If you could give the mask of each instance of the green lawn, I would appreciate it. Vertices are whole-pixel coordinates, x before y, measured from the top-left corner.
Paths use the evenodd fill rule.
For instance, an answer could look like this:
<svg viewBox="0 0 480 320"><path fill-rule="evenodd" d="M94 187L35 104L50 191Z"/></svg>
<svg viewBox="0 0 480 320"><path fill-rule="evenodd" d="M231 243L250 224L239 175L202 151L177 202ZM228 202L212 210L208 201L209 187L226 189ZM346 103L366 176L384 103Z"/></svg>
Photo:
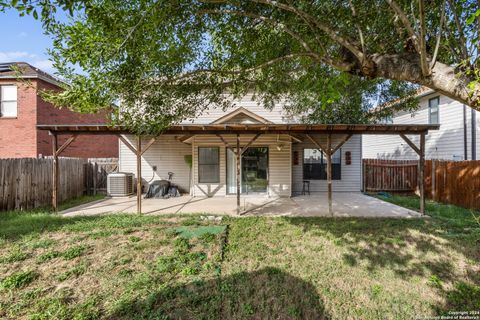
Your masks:
<svg viewBox="0 0 480 320"><path fill-rule="evenodd" d="M0 318L55 319L340 319L405 319L446 313L450 310L480 310L480 228L470 211L454 207L428 203L429 219L261 218L244 218L204 219L200 215L168 217L128 215L64 218L47 213L0 213ZM416 198L393 197L386 200L413 208L419 206Z"/></svg>

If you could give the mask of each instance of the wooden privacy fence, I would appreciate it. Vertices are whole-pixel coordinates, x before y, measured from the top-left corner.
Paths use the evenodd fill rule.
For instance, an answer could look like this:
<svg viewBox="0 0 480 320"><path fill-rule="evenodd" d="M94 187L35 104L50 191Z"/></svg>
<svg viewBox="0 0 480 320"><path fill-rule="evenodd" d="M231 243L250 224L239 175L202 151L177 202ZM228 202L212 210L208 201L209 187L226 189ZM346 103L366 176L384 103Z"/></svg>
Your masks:
<svg viewBox="0 0 480 320"><path fill-rule="evenodd" d="M22 210L31 209L44 206L50 206L52 202L53 158L22 158L20 159L0 159L0 211L13 210ZM116 170L117 166L117 159L95 159L59 158L59 202L78 197L87 194L106 193L106 177L108 173Z"/></svg>
<svg viewBox="0 0 480 320"><path fill-rule="evenodd" d="M414 192L418 185L418 178L417 174L418 168L418 161L413 160L395 160L363 159L363 190L370 192L386 191L389 192Z"/></svg>
<svg viewBox="0 0 480 320"><path fill-rule="evenodd" d="M425 163L425 193L426 197L439 202L461 206L467 208L480 209L480 161L456 161L434 160L427 160ZM364 159L363 164L363 182L364 190L368 192L376 192L381 191L394 192L416 192L418 184L417 175L418 165L418 161L379 160L375 159Z"/></svg>
<svg viewBox="0 0 480 320"><path fill-rule="evenodd" d="M51 205L52 199L52 181L53 159L49 158L21 158L19 159L0 159L0 210L22 210ZM61 174L59 182L59 200L63 201L83 195L84 189L84 169L85 159L67 158L59 158L59 170Z"/></svg>

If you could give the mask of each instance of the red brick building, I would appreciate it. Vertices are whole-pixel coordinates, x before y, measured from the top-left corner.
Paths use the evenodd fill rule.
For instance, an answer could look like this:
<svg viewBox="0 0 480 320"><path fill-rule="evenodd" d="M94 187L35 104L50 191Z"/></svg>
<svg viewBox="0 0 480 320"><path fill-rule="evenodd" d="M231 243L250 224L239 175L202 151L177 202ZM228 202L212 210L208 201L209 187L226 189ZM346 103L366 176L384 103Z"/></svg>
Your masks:
<svg viewBox="0 0 480 320"><path fill-rule="evenodd" d="M41 90L60 90L59 81L52 76L26 63L20 62L18 63L0 63L0 158L42 157L52 155L52 140L47 131L37 130L36 125L42 124L46 125L57 124L106 124L106 114L82 114L73 112L67 109L59 109L44 101L37 93ZM114 136L99 136L94 138L80 135L61 155L65 157L98 158L118 158L118 138ZM20 76L12 69L12 65L17 65L21 72ZM59 136L59 146L68 138Z"/></svg>

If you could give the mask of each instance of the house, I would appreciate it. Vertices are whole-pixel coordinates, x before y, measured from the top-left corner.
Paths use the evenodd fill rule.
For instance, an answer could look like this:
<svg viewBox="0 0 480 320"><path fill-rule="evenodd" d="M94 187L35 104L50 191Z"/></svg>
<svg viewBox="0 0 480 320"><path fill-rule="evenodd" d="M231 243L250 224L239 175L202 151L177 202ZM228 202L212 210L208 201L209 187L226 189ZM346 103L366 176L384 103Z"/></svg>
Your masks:
<svg viewBox="0 0 480 320"><path fill-rule="evenodd" d="M429 133L426 137L426 146L425 155L426 159L436 159L460 161L465 160L475 160L479 158L480 142L480 112L427 88L423 88L418 92L419 108L414 112L398 112L390 119L390 123L397 124L440 124L440 129ZM390 136L366 135L363 139L363 158L381 159L412 160L418 159L418 155L398 136ZM412 141L418 141L418 137L412 137Z"/></svg>
<svg viewBox="0 0 480 320"><path fill-rule="evenodd" d="M236 134L227 134L219 136L212 134L199 135L171 136L160 137L144 154L142 160L142 175L145 183L155 180L168 178L168 172L174 172L173 181L185 192L189 192L194 196L223 196L236 194L236 160L234 152L228 146L236 147ZM325 156L312 142L291 134L263 134L251 143L241 158L241 192L247 194L264 194L270 196L290 196L302 193L304 180L310 180L310 192L327 191ZM281 105L277 105L271 110L267 110L251 99L251 95L239 100L229 110L211 109L192 121L196 124L282 124L289 123L293 120L285 114ZM333 157L333 191L359 191L361 187L361 135L355 135L338 150ZM121 141L119 152L119 171L136 173L136 155ZM255 135L243 135L239 137L241 146L247 145ZM124 136L132 145L136 145L136 137L131 135ZM343 137L335 136L333 144L339 143ZM317 138L321 143L325 143L325 136ZM349 155L349 162L345 162L345 154ZM190 156L192 160L191 167L189 163ZM189 120L185 124L193 122Z"/></svg>
<svg viewBox="0 0 480 320"><path fill-rule="evenodd" d="M213 106L194 119L172 125L157 136L137 136L127 127L99 125L37 125L38 129L48 132L54 136L69 136L68 140L59 146L56 153L65 151L76 136L93 136L98 137L115 134L119 136L119 171L135 174L136 180L136 212L142 213L142 194L153 181L172 178L172 182L184 193L203 198L217 198L235 195L237 213L242 212L241 197L253 195L252 199L285 198L301 194L308 196L318 195L309 199L318 203L312 208L328 204L328 213L333 215L333 193L360 194L362 177L361 155L363 134L401 135L423 160L424 155L425 137L429 130L437 130L439 125L306 124L286 115L282 103L268 110L248 95L239 100L232 100L231 107L225 110ZM424 212L424 188L420 184L420 213ZM405 135L421 136L420 143L416 145ZM349 204L347 209L358 208L359 204L354 201ZM58 192L54 188L52 198L55 207ZM419 176L423 175L423 161L420 162ZM370 201L361 196L356 199L362 203ZM53 170L54 181L58 181L58 172ZM187 205L190 200L184 200L180 207Z"/></svg>
<svg viewBox="0 0 480 320"><path fill-rule="evenodd" d="M142 141L141 170L143 185L159 179L167 179L169 172L173 173L173 181L183 191L197 197L228 196L237 193L237 178L236 156L237 142L242 152L239 171L241 194L261 194L271 197L289 197L310 191L311 194L328 191L326 155L322 150L326 150L328 133L331 133L331 149L339 147L332 156L332 192L360 192L361 186L362 132L375 130L388 134L397 134L401 132L419 133L434 127L411 128L407 126L398 128L372 125L323 125L311 126L300 124L286 114L280 103L269 111L253 100L251 96L246 96L240 100L232 102L232 108L225 110L212 108L197 118L178 125L170 131L177 134L165 134L153 140L146 138ZM137 157L135 151L138 137L126 133L121 140L119 150L119 171L137 173ZM223 130L222 134L215 134L215 130Z"/></svg>
<svg viewBox="0 0 480 320"><path fill-rule="evenodd" d="M45 72L23 62L0 63L0 158L42 157L52 155L52 140L47 131L37 130L36 125L75 124L105 124L105 114L79 114L66 109L59 109L43 100L38 94L40 90L60 90L60 81ZM79 136L62 155L68 157L95 158L118 158L118 137L114 135L107 135L96 138L94 144L89 136ZM67 137L59 137L59 144L64 142ZM17 66L21 74L17 74L13 66Z"/></svg>

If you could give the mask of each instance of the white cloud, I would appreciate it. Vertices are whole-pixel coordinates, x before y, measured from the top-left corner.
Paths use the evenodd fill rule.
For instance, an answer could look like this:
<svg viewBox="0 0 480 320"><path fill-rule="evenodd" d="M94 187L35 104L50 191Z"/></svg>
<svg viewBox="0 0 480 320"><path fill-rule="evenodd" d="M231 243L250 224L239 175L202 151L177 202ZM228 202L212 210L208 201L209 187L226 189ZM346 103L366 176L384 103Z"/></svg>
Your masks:
<svg viewBox="0 0 480 320"><path fill-rule="evenodd" d="M52 61L48 60L44 59L46 60L39 60L31 62L32 65L44 71L49 73L53 73L54 72L53 65Z"/></svg>
<svg viewBox="0 0 480 320"><path fill-rule="evenodd" d="M34 54L29 53L24 51L19 51L1 52L0 50L0 62L13 62L22 60L26 60L35 59L37 56Z"/></svg>
<svg viewBox="0 0 480 320"><path fill-rule="evenodd" d="M21 32L16 36L23 38L23 37L27 37L28 36L27 32L21 31L23 32Z"/></svg>

